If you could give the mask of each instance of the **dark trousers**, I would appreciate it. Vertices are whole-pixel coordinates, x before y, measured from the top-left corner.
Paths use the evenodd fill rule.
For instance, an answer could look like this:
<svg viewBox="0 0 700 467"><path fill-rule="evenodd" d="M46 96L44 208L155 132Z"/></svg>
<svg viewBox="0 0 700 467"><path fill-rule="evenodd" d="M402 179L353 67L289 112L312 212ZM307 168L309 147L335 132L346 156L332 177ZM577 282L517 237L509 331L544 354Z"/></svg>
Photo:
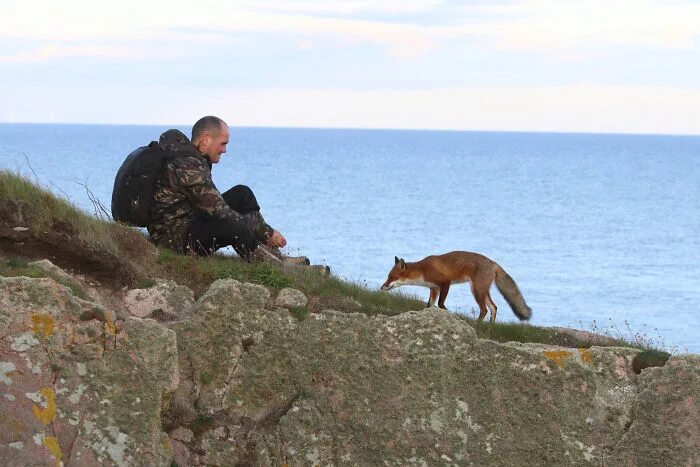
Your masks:
<svg viewBox="0 0 700 467"><path fill-rule="evenodd" d="M238 220L230 219L219 219L199 213L195 218L190 228L188 245L191 250L202 256L208 255L221 248L230 245L244 260L248 258L257 245L257 241L250 226L253 222L244 222L249 219ZM237 185L221 195L231 209L246 217L260 217L260 208L253 192L247 185Z"/></svg>

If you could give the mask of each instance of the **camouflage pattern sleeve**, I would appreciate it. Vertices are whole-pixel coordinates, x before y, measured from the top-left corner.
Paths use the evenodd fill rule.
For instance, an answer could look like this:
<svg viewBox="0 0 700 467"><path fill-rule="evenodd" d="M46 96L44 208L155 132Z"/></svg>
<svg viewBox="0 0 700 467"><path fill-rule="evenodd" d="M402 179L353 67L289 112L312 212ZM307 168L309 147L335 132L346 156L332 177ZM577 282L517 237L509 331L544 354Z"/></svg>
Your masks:
<svg viewBox="0 0 700 467"><path fill-rule="evenodd" d="M212 181L210 169L203 158L186 157L172 160L172 167L177 183L187 196L194 207L199 211L218 219L231 218L248 226L254 233L259 242L265 243L274 230L259 217L243 215L231 209L225 201Z"/></svg>

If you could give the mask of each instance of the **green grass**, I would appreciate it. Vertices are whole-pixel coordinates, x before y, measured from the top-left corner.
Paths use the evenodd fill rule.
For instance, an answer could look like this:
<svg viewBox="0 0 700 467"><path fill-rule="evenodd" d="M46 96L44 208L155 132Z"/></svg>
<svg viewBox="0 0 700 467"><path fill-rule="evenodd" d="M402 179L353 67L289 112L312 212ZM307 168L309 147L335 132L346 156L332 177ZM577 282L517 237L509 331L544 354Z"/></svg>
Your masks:
<svg viewBox="0 0 700 467"><path fill-rule="evenodd" d="M204 258L199 258L180 255L168 250L161 250L158 262L183 280L195 277L208 285L212 280L230 278L245 282L251 282L277 290L287 287L299 289L307 295L319 297L325 308L333 308L342 311L356 311L368 314L395 314L405 311L422 309L425 305L422 301L407 295L382 292L378 290L371 290L363 284L351 283L333 276L324 275L313 269L301 267L284 268L270 263L247 263L235 257L217 254Z"/></svg>
<svg viewBox="0 0 700 467"><path fill-rule="evenodd" d="M169 250L163 249L159 251L158 263L165 267L177 276L184 278L190 277L208 284L214 280L231 278L244 282L251 282L278 290L285 287L290 287L294 285L293 280L276 266L265 263L247 263L235 257L220 254L216 254L203 258L179 255Z"/></svg>
<svg viewBox="0 0 700 467"><path fill-rule="evenodd" d="M141 289L147 289L151 288L155 286L157 282L154 280L150 278L143 278L138 284L138 288Z"/></svg>
<svg viewBox="0 0 700 467"><path fill-rule="evenodd" d="M639 353L635 356L632 362L633 371L639 375L643 369L651 367L659 367L664 366L666 362L671 355L670 353L664 351L653 349L649 349Z"/></svg>
<svg viewBox="0 0 700 467"><path fill-rule="evenodd" d="M380 314L392 315L407 311L418 310L425 308L425 303L414 296L403 293L390 293L368 288L366 284L358 282L351 282L332 276L325 276L313 270L304 268L296 268L290 271L290 275L294 278L295 286L308 295L314 295L320 297L330 304L340 305L341 309L345 306L352 309L354 304L360 306L355 310L369 315Z"/></svg>
<svg viewBox="0 0 700 467"><path fill-rule="evenodd" d="M199 378L202 385L206 385L210 383L212 381L213 377L212 373L208 372L205 372L201 373L200 378Z"/></svg>
<svg viewBox="0 0 700 467"><path fill-rule="evenodd" d="M476 331L479 338L489 339L499 342L510 342L533 343L551 344L574 348L587 348L593 346L590 341L579 339L550 328L533 326L526 323L497 323L491 324L488 320L480 321L461 315L457 315L462 319L468 322ZM614 339L609 345L628 347L638 347L622 339Z"/></svg>
<svg viewBox="0 0 700 467"><path fill-rule="evenodd" d="M32 265L26 259L18 258L14 258L9 260L0 261L0 276L11 277L20 277L20 276L32 278L52 278L57 282L69 288L72 292L74 296L84 299L88 299L86 291L76 283L67 280L63 277Z"/></svg>
<svg viewBox="0 0 700 467"><path fill-rule="evenodd" d="M190 427L195 434L200 435L210 429L214 424L214 416L209 414L202 414L200 412L190 425Z"/></svg>
<svg viewBox="0 0 700 467"><path fill-rule="evenodd" d="M23 276L33 278L47 277L47 273L43 269L28 265L29 261L23 259L16 258L1 262L0 263L0 275L8 277Z"/></svg>
<svg viewBox="0 0 700 467"><path fill-rule="evenodd" d="M4 223L28 228L33 235L40 236L48 232L60 231L71 236L74 241L78 241L89 248L115 254L118 250L110 232L110 222L100 220L83 212L68 202L58 197L49 191L38 186L25 177L6 170L0 170L0 217L4 218Z"/></svg>
<svg viewBox="0 0 700 467"><path fill-rule="evenodd" d="M308 318L309 314L309 311L307 307L291 307L289 310L290 314L300 321L303 321Z"/></svg>

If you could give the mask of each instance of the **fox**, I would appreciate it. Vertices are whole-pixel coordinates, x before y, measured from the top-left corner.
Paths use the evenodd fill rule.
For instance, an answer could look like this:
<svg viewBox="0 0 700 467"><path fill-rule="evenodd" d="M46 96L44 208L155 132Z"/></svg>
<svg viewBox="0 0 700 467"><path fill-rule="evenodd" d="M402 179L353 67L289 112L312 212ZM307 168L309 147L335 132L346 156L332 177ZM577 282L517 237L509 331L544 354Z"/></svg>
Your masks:
<svg viewBox="0 0 700 467"><path fill-rule="evenodd" d="M430 291L427 307L433 307L437 298L439 308L446 309L445 302L450 286L459 283L470 282L472 293L480 309L479 320L483 320L490 310L490 322L494 323L496 319L497 307L491 298L489 290L494 282L516 316L521 320L529 320L533 312L527 304L515 281L508 275L502 267L488 257L478 253L462 251L453 251L445 254L428 256L416 262L408 262L395 256L395 262L380 290L387 291L403 285L414 285L428 287Z"/></svg>

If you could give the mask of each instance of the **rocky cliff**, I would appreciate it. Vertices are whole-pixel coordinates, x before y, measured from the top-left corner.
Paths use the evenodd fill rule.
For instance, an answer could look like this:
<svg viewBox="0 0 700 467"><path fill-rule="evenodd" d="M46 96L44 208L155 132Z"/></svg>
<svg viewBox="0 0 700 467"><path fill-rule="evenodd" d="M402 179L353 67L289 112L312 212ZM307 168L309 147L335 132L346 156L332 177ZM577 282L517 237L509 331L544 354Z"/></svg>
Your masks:
<svg viewBox="0 0 700 467"><path fill-rule="evenodd" d="M700 466L700 355L675 355L663 366L633 371L632 362L637 350L622 348L571 349L532 344L501 344L478 338L467 322L439 309L424 309L393 316L371 316L326 310L306 316L289 312L306 303L302 293L287 289L274 296L265 287L228 280L216 281L196 302L188 289L166 281L144 290L124 291L122 304L113 304L94 290L88 299L77 298L68 287L48 278L0 277L0 465L37 465L476 465L591 465Z"/></svg>

